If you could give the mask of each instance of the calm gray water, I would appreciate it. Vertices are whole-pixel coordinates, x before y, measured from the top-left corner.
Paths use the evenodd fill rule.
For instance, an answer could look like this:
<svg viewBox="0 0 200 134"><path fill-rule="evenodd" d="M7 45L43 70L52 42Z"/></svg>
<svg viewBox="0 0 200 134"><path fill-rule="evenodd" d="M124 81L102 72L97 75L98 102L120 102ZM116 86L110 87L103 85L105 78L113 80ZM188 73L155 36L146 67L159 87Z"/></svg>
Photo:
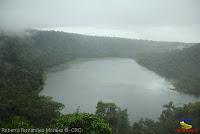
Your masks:
<svg viewBox="0 0 200 134"><path fill-rule="evenodd" d="M129 117L131 121L135 121L141 118L141 117L146 118L157 119L162 111L162 105L167 103L172 100L176 105L180 105L197 100L198 98L174 91L169 89L173 86L163 78L154 73L139 65L132 59L110 58L106 58L104 59L94 59L77 63L70 64L68 67L63 70L56 72L48 74L48 78L46 81L46 85L41 93L42 95L52 96L54 100L63 103L65 106L62 113L70 113L75 112L79 105L81 112L89 112L94 113L97 102L101 100L107 102L113 102L122 108L128 108Z"/></svg>

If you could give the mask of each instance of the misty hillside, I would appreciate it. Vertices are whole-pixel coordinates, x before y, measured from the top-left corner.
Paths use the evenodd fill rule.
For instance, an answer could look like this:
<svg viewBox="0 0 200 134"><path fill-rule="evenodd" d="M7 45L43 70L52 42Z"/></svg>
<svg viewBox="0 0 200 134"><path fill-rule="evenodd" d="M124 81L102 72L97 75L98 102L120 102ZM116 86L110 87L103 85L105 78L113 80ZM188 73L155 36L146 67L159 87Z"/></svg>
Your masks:
<svg viewBox="0 0 200 134"><path fill-rule="evenodd" d="M174 85L176 90L183 92L194 94L200 94L199 85L199 81L200 75L198 70L200 66L199 52L200 50L199 44L194 45L194 44L185 43L165 42L150 41L140 40L133 40L118 38L88 36L61 32L49 31L42 31L30 30L29 32L31 33L30 38L26 39L26 37L24 42L28 41L29 46L32 50L29 56L34 55L34 62L45 68L50 67L80 58L114 57L129 58L134 58L139 63L162 76L170 80ZM12 44L11 40L5 35L1 35L1 45L6 40ZM16 57L9 60L18 61L17 57L13 55L10 57ZM25 58L27 62L31 62L30 58L27 57L19 56ZM179 49L180 47L186 47L180 51ZM21 51L18 45L18 51ZM27 46L23 49L28 49Z"/></svg>
<svg viewBox="0 0 200 134"><path fill-rule="evenodd" d="M194 44L185 43L167 42L150 41L142 40L133 40L118 38L103 37L87 36L83 35L66 33L62 32L48 31L39 31L31 30L34 47L38 49L42 52L39 59L40 59L44 66L50 66L59 64L64 63L69 60L73 60L78 58L111 57L132 58L137 59L138 62L151 70L168 79L172 82L175 87L175 90L192 94L199 95L200 93L199 86L200 88L199 81L200 75L198 70L200 66L199 52L200 50L199 44L194 45ZM179 48L185 48L181 50Z"/></svg>
<svg viewBox="0 0 200 134"><path fill-rule="evenodd" d="M46 76L44 72L46 68L61 64L67 61L82 57L104 57L108 56L119 57L129 57L136 58L139 63L165 77L173 80L178 89L182 84L186 92L199 94L198 86L199 88L199 57L200 45L198 44L191 47L180 50L175 49L176 47L170 45L157 48L155 42L150 42L153 44L149 46L150 51L145 55L146 49L138 45L131 44L134 40L127 40L130 44L127 43L125 46L129 48L129 53L120 53L124 56L116 54L115 52L123 48L124 44L118 44L119 49L113 49L115 40L123 41L125 39L119 39L92 37L62 33L52 32L39 32L29 37L12 37L5 35L0 35L0 118L0 127L18 128L53 127L65 127L65 122L72 122L67 126L76 127L78 122L82 122L82 127L88 128L92 125L90 123L98 125L98 129L93 128L90 130L101 131L105 131L105 134L111 134L111 127L114 134L124 134L147 133L151 131L152 134L168 134L173 132L178 126L177 118L182 118L183 115L194 119L192 125L195 127L199 126L199 102L188 104L181 107L174 107L173 102L165 105L158 121L147 119L136 122L133 125L129 123L128 118L127 109L122 110L113 103L106 103L100 102L97 104L96 115L78 113L62 115L60 111L64 106L61 103L55 102L49 97L38 95L43 88ZM112 108L111 113L105 111L108 108ZM102 54L98 53L96 54L92 51L97 51L100 50ZM114 43L108 46L105 44L110 42ZM107 115L102 118L101 114ZM142 41L139 43L144 43L147 41ZM157 49L155 52L153 48Z"/></svg>
<svg viewBox="0 0 200 134"><path fill-rule="evenodd" d="M77 0L0 0L0 134L9 133L18 134L22 133L45 134L65 133L70 134L173 134L187 133L200 134L200 19L200 0Z"/></svg>
<svg viewBox="0 0 200 134"><path fill-rule="evenodd" d="M189 43L167 42L150 41L144 40L135 40L119 38L103 37L88 36L84 35L66 33L62 32L48 31L43 31L29 30L32 34L31 38L33 39L35 47L42 51L42 55L41 60L51 58L49 59L53 62L52 65L58 63L58 64L67 61L65 60L70 60L82 57L88 58L101 57L116 57L129 58L133 58L138 57L136 56L140 54L151 53L160 53L168 51L179 48L186 47L193 45ZM43 62L47 61L49 60L43 60L45 61ZM51 63L47 63L45 64L49 64Z"/></svg>
<svg viewBox="0 0 200 134"><path fill-rule="evenodd" d="M154 54L150 54L140 55L137 59L138 62L149 69L170 80L174 85L176 90L178 90L182 92L188 93L196 95L200 95L200 71L199 73L200 65L200 44L196 44L196 45L186 48L182 50L175 50L168 52L160 54L156 53Z"/></svg>
<svg viewBox="0 0 200 134"><path fill-rule="evenodd" d="M33 47L37 49L41 54L35 54L40 57L39 59L44 67L48 67L59 64L64 63L67 61L82 58L112 57L131 58L136 59L139 63L162 76L168 79L172 82L175 87L175 90L192 94L199 95L200 93L199 86L199 79L200 75L198 70L200 61L199 58L199 44L194 45L194 44L185 43L167 42L150 41L142 40L134 40L119 38L102 37L88 36L76 34L67 33L63 32L30 30L31 36L32 41L33 39ZM181 49L178 48L185 48Z"/></svg>

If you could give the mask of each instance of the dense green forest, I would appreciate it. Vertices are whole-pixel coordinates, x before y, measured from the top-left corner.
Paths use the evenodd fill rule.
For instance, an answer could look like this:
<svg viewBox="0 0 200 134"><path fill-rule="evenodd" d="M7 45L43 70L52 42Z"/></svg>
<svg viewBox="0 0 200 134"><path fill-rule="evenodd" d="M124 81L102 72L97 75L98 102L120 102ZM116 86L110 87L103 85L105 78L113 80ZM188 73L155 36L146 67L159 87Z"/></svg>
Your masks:
<svg viewBox="0 0 200 134"><path fill-rule="evenodd" d="M127 109L122 109L112 103L97 102L96 114L80 113L78 109L76 113L64 115L60 112L64 106L60 103L52 101L50 97L38 95L43 88L45 81L45 73L48 68L79 58L108 57L117 57L136 58L139 63L147 67L161 75L167 78L172 79L177 89L191 91L191 93L199 93L198 89L199 85L198 81L200 76L198 71L199 63L199 45L190 46L191 44L149 41L99 37L93 37L59 32L49 31L49 32L30 30L28 35L20 36L0 34L0 128L37 128L53 127L60 128L64 127L75 128L82 128L81 133L89 134L93 133L100 134L107 134L111 133L118 134L166 134L173 133L175 128L180 128L178 118L192 118L192 125L197 129L200 125L200 103L198 102L185 105L182 107L175 107L172 102L164 106L163 110L158 121L154 121L149 119L143 119L131 125L128 119ZM182 50L177 50L178 47L189 47ZM181 87L181 82L185 83L184 88Z"/></svg>
<svg viewBox="0 0 200 134"><path fill-rule="evenodd" d="M45 67L50 66L56 65L61 63L65 63L67 60L71 60L79 58L111 57L134 58L139 63L151 70L168 79L174 84L175 90L196 95L200 95L200 90L198 89L200 86L200 74L199 70L200 64L200 49L199 44L182 43L172 42L162 42L139 40L133 40L117 38L96 37L65 33L64 32L46 31L41 31L29 30L32 34L32 38L34 41L34 47L38 48L42 52L40 58L40 59ZM183 48L185 49L178 49Z"/></svg>
<svg viewBox="0 0 200 134"><path fill-rule="evenodd" d="M159 53L148 53L140 55L137 58L137 62L141 64L151 70L166 78L172 82L175 87L175 90L199 96L200 94L200 70L199 72L200 66L200 44L195 44L195 45L188 48L185 48L181 50L174 50L169 52Z"/></svg>
<svg viewBox="0 0 200 134"><path fill-rule="evenodd" d="M137 55L145 53L164 52L176 49L180 47L187 47L193 45L193 44L188 43L166 42L151 41L143 40L134 40L119 38L99 37L74 34L62 32L48 31L43 31L29 30L29 31L34 42L34 47L42 51L42 55L40 59L45 66L52 66L57 64L64 63L68 60L72 60L78 58L83 58L106 57L113 57L136 58Z"/></svg>
<svg viewBox="0 0 200 134"><path fill-rule="evenodd" d="M38 95L43 88L45 79L45 74L44 72L46 68L52 65L53 61L49 60L49 64L43 64L44 60L48 59L40 59L43 55L42 51L34 47L33 40L28 37L17 37L15 36L11 37L1 34L0 51L0 113L0 128L33 128L58 127L57 125L63 124L62 119L65 116L60 113L60 110L64 107L62 103L55 102L49 97ZM68 123L68 127L76 127L87 128L82 124L75 124L72 122L74 117L75 119L76 123L84 119L85 125L91 126L91 134L93 131L101 134L105 133L106 134L111 132L111 130L105 121L93 115L87 114L78 114L73 115L71 120L66 120ZM78 118L84 118L79 121ZM4 132L9 132L9 130L5 130ZM16 129L15 133L19 133ZM62 120L57 123L57 121Z"/></svg>

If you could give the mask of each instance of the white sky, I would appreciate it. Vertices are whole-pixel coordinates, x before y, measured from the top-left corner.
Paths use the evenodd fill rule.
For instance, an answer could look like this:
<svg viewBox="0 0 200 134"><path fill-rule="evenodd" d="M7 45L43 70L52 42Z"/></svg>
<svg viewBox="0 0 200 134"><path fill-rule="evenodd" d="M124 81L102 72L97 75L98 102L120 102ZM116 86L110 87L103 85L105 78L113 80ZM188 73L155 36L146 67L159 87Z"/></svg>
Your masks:
<svg viewBox="0 0 200 134"><path fill-rule="evenodd" d="M40 27L41 28L52 28L69 32L79 33L91 35L112 36L131 38L155 40L169 41L192 42L200 42L200 0L0 0L0 29L7 30L20 30L26 28Z"/></svg>

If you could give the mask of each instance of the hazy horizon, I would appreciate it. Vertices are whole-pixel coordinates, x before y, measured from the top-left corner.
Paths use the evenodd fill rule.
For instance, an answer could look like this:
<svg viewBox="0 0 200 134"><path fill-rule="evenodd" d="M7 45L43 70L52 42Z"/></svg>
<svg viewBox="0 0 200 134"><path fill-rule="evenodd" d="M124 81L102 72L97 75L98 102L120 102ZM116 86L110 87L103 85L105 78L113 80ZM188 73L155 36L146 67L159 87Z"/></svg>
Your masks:
<svg viewBox="0 0 200 134"><path fill-rule="evenodd" d="M77 27L53 27L39 28L35 28L33 29L40 30L49 31L53 30L54 31L58 31L62 32L78 34L91 36L106 37L112 37L130 39L144 40L155 41L174 42L193 43L199 43L200 41L193 39L195 40L188 41L187 39L192 36L192 35L185 39L183 39L181 38L182 34L180 33L178 34L177 32L176 36L169 34L168 36L164 36L161 34L158 33L162 33L162 30L173 31L173 29L167 28L153 28L149 29L141 28L140 29L136 28L135 30L131 31L132 30L114 29L110 29L91 27L83 27L79 26ZM150 31L151 30L153 34L148 34ZM154 36L157 32L157 36L155 38ZM169 39L169 35L170 37L172 39ZM155 30L152 30L153 29Z"/></svg>
<svg viewBox="0 0 200 134"><path fill-rule="evenodd" d="M140 0L86 0L82 1L78 0L41 0L43 1L37 0L32 1L30 0L0 0L0 30L12 32L21 31L25 29L38 27L43 28L48 28L52 27L54 28L65 27L65 32L70 32L90 35L118 37L126 38L143 39L161 41L185 42L194 43L200 42L200 20L199 13L200 1L196 0L150 0L152 1Z"/></svg>

